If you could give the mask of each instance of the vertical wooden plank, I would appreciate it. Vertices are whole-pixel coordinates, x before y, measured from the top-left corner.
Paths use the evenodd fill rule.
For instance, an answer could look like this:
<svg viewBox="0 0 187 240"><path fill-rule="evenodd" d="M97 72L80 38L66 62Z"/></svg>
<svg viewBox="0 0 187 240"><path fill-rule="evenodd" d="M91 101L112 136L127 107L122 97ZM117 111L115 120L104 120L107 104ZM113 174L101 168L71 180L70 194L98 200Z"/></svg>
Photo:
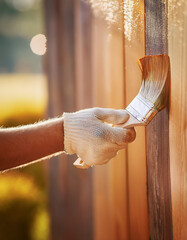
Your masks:
<svg viewBox="0 0 187 240"><path fill-rule="evenodd" d="M92 30L91 26L92 22L92 17L91 10L88 4L81 0L77 0L75 3L75 70L76 92L76 110L92 107L92 79L91 58L91 54ZM75 169L79 172L80 178L79 177L80 184L79 193L81 197L80 197L79 201L81 201L79 205L79 216L81 221L78 223L79 227L84 234L81 234L80 239L88 239L92 240L94 238L93 227L93 190L92 177L93 169L91 168L88 170L81 170Z"/></svg>
<svg viewBox="0 0 187 240"><path fill-rule="evenodd" d="M45 71L47 75L48 81L48 89L50 89L50 93L53 97L53 103L49 98L48 105L48 115L51 117L60 112L61 112L62 106L60 102L59 81L58 60L58 23L59 13L60 12L55 9L58 9L57 2L54 2L49 0L45 0L44 4L45 8L45 13L46 31L48 48L47 51L44 65Z"/></svg>
<svg viewBox="0 0 187 240"><path fill-rule="evenodd" d="M104 166L99 167L101 168L94 169L93 179L94 189L93 200L94 198L94 240L105 240L114 238L114 230L111 219L112 219L111 213L111 209L112 201L109 186L110 184L108 183L110 180L108 176L108 165ZM93 32L93 40L92 45L93 51L93 90L94 92L93 99L94 106L107 107L105 81L104 83L105 77L104 60L106 52L105 53L106 30L106 25L99 19L94 16L92 24L93 24L92 28ZM109 86L109 83L106 87Z"/></svg>
<svg viewBox="0 0 187 240"><path fill-rule="evenodd" d="M170 5L169 6L169 53L171 61L171 86L170 109L169 131L170 135L170 153L171 175L171 182L172 204L173 228L173 240L183 240L187 239L187 169L187 101L187 70L186 66L187 60L187 17L186 13L187 9L187 1L169 1Z"/></svg>
<svg viewBox="0 0 187 240"><path fill-rule="evenodd" d="M61 94L59 84L58 58L58 28L59 10L58 6L57 1L46 1L44 2L45 6L45 15L47 36L48 48L45 64L45 69L47 74L48 80L49 97L48 106L48 113L49 117L53 117L58 115L62 113L63 107L62 109ZM65 180L66 178L67 161L64 156L62 159L56 158L51 159L49 165L49 192L50 190L49 198L50 206L51 228L51 238L54 240L60 240L63 235L64 229L64 218L62 214L59 214L59 209L62 205L62 195L60 189L59 183L60 173L59 169L60 165L60 160L64 163L63 169L65 170L63 176ZM64 188L63 193L65 196L67 190L65 182L64 180Z"/></svg>
<svg viewBox="0 0 187 240"><path fill-rule="evenodd" d="M147 193L147 183L146 160L146 154L145 131L145 127L136 127L136 140L132 143L128 145L127 158L128 156L128 170L127 174L128 180L128 203L129 225L129 239L134 240L147 240L149 237L148 214ZM137 65L136 61L144 55L145 44L144 41L144 2L135 0L131 1L131 5L133 1L133 8L129 10L133 13L129 23L124 22L124 55L125 61L124 68L125 74L126 90L125 88L126 106L130 103L137 94L140 88L141 84L141 74L140 70ZM124 2L124 8L128 8L128 7L127 2ZM130 23L129 29L131 29L131 32L126 29L125 28ZM134 19L139 19L139 22L134 25L136 20Z"/></svg>
<svg viewBox="0 0 187 240"><path fill-rule="evenodd" d="M94 226L95 240L128 240L128 224L127 203L126 199L127 193L126 170L127 172L126 163L126 151L120 151L117 157L114 158L111 162L106 165L94 168L94 191L93 195L94 201ZM94 16L93 23L93 39L92 43L93 63L93 90L94 94L93 99L94 106L117 108L124 108L124 86L123 63L123 32L108 26L104 20ZM121 13L120 20L122 24L123 18ZM107 11L107 3L104 9Z"/></svg>
<svg viewBox="0 0 187 240"><path fill-rule="evenodd" d="M168 108L159 113L156 117L150 124L146 129L147 153L147 162L148 184L148 194L149 216L150 237L152 240L173 239L172 232L172 218L171 203L170 170L169 147L169 135ZM167 0L160 0L156 1L150 0L145 0L145 33L146 51L146 55L167 54L168 45L167 36Z"/></svg>
<svg viewBox="0 0 187 240"><path fill-rule="evenodd" d="M77 109L87 108L92 107L92 47L91 49L92 43L92 13L90 7L86 2L81 0L77 0L75 3L76 8L75 9L75 67L76 89L76 105Z"/></svg>
<svg viewBox="0 0 187 240"><path fill-rule="evenodd" d="M92 239L92 205L90 171L84 172L75 168L72 164L75 159L75 156L62 155L61 157L52 159L50 160L49 171L49 182L51 218L51 230L52 234L51 239L55 240L68 239L68 240L79 239L83 240ZM48 52L46 65L46 69L48 74L49 92L49 116L52 117L61 115L65 111L75 111L76 109L75 103L76 99L75 76L75 37L74 0L45 0L46 20L48 47Z"/></svg>

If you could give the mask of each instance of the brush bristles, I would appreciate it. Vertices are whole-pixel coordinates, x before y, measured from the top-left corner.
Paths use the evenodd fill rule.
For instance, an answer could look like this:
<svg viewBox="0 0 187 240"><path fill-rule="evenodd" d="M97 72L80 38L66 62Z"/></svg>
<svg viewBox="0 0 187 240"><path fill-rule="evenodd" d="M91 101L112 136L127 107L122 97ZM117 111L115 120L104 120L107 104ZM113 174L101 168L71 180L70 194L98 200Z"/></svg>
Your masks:
<svg viewBox="0 0 187 240"><path fill-rule="evenodd" d="M142 84L139 93L140 94L147 99L152 103L153 103L154 107L157 111L161 111L167 104L169 95L170 77L170 63L169 56L167 55L155 55L151 56L146 56L140 59L139 59L138 63L140 68L142 72Z"/></svg>

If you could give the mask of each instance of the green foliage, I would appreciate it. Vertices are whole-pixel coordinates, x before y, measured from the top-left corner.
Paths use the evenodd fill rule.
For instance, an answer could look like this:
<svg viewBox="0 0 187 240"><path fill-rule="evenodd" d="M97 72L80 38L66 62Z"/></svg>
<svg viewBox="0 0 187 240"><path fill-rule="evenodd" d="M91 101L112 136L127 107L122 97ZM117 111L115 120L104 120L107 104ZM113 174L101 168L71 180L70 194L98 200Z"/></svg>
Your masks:
<svg viewBox="0 0 187 240"><path fill-rule="evenodd" d="M1 17L5 15L11 15L15 16L19 14L19 12L14 8L13 8L9 5L3 0L0 0L0 13Z"/></svg>
<svg viewBox="0 0 187 240"><path fill-rule="evenodd" d="M0 51L1 55L0 60L0 72L24 72L36 72L34 73L42 72L41 56L34 55L30 48L30 41L33 36L39 33L44 32L43 20L42 9L42 1L40 1L32 8L26 11L22 12L17 10L12 6L5 1L1 0L0 3Z"/></svg>
<svg viewBox="0 0 187 240"><path fill-rule="evenodd" d="M48 213L46 207L46 203L45 194L38 189L35 183L32 178L27 175L21 175L16 171L12 173L1 174L0 179L0 193L1 191L0 200L0 239L5 240L47 240L49 235L49 218ZM36 233L42 233L40 234Z"/></svg>
<svg viewBox="0 0 187 240"><path fill-rule="evenodd" d="M18 199L20 198L16 199L12 199L12 200L7 202L3 202L3 206L1 206L0 211L0 239L17 240L32 240L30 233L31 224L32 224L36 212L37 206L37 202L32 201L27 199L28 200Z"/></svg>
<svg viewBox="0 0 187 240"><path fill-rule="evenodd" d="M0 60L0 66L1 72L31 72L41 72L42 68L41 63L41 57L38 56L32 53L30 47L30 39L18 36L8 36L0 34L0 51L1 55Z"/></svg>

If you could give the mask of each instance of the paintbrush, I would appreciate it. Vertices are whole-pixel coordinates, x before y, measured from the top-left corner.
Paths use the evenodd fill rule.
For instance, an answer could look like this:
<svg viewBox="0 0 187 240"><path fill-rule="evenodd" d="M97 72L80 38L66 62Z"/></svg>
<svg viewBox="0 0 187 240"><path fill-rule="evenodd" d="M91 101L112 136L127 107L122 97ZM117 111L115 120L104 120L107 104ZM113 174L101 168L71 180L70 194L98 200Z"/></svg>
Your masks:
<svg viewBox="0 0 187 240"><path fill-rule="evenodd" d="M154 55L150 56L146 56L138 60L138 64L142 73L142 84L140 90L138 94L126 108L126 110L130 115L128 121L120 126L127 128L138 126L146 126L156 115L160 111L167 106L169 96L170 78L170 61L168 55Z"/></svg>

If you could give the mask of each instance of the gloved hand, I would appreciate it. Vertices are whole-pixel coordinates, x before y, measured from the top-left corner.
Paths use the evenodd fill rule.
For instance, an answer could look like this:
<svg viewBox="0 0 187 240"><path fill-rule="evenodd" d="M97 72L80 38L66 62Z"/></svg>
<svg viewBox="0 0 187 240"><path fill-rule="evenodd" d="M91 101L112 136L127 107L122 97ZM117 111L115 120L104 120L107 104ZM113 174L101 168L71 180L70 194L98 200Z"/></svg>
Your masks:
<svg viewBox="0 0 187 240"><path fill-rule="evenodd" d="M64 145L66 153L71 154L75 153L80 157L73 163L77 167L86 169L94 165L99 165L107 163L110 159L114 158L119 150L125 148L126 144L132 142L135 138L136 134L134 128L126 129L120 127L112 126L113 125L121 124L126 122L129 118L129 114L124 110L119 110L100 108L91 108L72 113L63 113L64 123Z"/></svg>

